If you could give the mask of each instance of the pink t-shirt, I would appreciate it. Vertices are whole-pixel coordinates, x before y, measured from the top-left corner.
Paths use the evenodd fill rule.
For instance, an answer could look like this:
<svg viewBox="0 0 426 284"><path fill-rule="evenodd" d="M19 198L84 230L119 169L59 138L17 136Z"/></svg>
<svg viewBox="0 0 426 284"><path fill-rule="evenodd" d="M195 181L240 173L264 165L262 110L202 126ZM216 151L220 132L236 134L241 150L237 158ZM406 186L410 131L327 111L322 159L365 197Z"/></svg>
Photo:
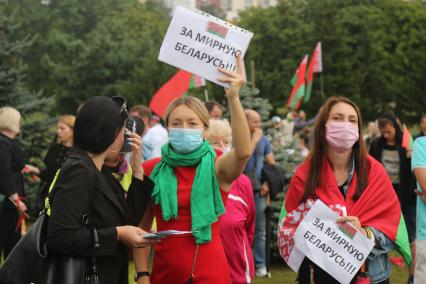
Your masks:
<svg viewBox="0 0 426 284"><path fill-rule="evenodd" d="M251 248L254 239L255 221L255 206L252 186L248 177L242 174L234 181L231 187L226 205L226 213L220 219L221 233L220 233L226 256L228 261L231 278L233 284L251 283L254 277L254 263Z"/></svg>

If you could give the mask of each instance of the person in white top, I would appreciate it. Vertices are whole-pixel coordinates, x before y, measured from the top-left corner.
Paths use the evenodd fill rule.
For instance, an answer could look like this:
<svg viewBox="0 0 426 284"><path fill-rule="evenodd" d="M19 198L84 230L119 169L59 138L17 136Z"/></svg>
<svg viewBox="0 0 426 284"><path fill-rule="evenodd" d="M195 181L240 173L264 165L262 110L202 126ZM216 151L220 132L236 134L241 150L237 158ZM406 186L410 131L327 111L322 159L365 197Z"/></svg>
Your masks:
<svg viewBox="0 0 426 284"><path fill-rule="evenodd" d="M146 133L143 137L143 160L145 161L157 157L161 157L161 150L162 146L168 142L168 132L161 124L160 122L161 118L153 114L149 122L150 126Z"/></svg>

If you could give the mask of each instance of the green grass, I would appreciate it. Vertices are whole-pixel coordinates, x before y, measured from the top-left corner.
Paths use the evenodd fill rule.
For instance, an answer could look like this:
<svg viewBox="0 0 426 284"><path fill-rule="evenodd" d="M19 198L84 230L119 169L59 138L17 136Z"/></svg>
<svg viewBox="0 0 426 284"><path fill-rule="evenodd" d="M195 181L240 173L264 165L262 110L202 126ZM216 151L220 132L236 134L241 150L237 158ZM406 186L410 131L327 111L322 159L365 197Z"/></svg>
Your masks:
<svg viewBox="0 0 426 284"><path fill-rule="evenodd" d="M296 273L284 265L280 266L276 265L271 268L271 278L255 278L253 284L280 284L295 283ZM391 283L394 284L404 284L407 282L408 276L407 268L400 268L394 265L392 266ZM134 284L133 278L134 272L134 268L133 263L130 263L129 268L129 284ZM3 259L0 255L0 267Z"/></svg>
<svg viewBox="0 0 426 284"><path fill-rule="evenodd" d="M278 266L272 267L271 272L271 278L255 278L253 284L278 284L295 283L296 273L289 268L284 266L284 263L282 267ZM406 268L401 269L401 268L394 266L392 267L391 284L406 284L408 277L408 273Z"/></svg>
<svg viewBox="0 0 426 284"><path fill-rule="evenodd" d="M255 278L253 284L280 284L295 283L296 273L294 272L283 264L282 266L273 266L271 269L271 278ZM408 273L406 268L402 269L398 267L393 265L392 267L391 284L406 284L408 277ZM129 265L129 283L133 284L133 278L134 270L133 265Z"/></svg>

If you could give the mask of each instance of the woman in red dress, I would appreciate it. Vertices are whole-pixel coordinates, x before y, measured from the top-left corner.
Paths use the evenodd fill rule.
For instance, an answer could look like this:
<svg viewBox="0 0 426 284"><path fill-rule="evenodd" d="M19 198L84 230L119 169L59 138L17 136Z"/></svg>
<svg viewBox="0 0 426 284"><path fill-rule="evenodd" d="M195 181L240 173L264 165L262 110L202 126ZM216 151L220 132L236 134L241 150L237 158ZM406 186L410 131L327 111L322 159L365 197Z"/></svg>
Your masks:
<svg viewBox="0 0 426 284"><path fill-rule="evenodd" d="M250 135L247 123L239 97L239 91L244 82L242 71L242 61L240 56L237 60L237 73L219 69L225 76L219 80L230 84L226 91L231 119L234 147L227 155L218 157L212 147L204 139L205 131L209 125L209 118L207 110L201 101L192 97L185 97L172 102L164 116L169 135L169 143L162 147L162 157L144 162L144 171L156 183L152 194L153 205L146 215L142 227L150 229L153 215L157 218L157 231L170 230L192 231L192 234L170 236L154 245L154 257L151 277L148 272L149 266L148 261L149 249L134 249L137 284L151 284L182 283L224 284L230 282L228 265L221 241L218 217L225 211L224 204L233 181L241 174L250 155Z"/></svg>

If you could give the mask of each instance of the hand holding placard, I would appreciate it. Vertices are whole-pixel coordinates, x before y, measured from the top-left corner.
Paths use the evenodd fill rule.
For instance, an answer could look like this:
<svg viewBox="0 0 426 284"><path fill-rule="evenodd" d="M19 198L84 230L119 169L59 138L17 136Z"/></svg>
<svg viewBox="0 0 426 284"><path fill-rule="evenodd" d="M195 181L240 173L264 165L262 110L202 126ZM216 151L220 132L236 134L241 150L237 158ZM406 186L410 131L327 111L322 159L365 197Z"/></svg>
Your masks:
<svg viewBox="0 0 426 284"><path fill-rule="evenodd" d="M219 71L226 75L227 75L227 77L223 77L217 78L221 82L228 83L229 87L224 89L226 89L226 94L228 99L238 98L239 96L240 90L242 86L246 83L244 79L243 68L243 62L240 53L237 57L237 68L236 72L225 70L227 69L219 68Z"/></svg>
<svg viewBox="0 0 426 284"><path fill-rule="evenodd" d="M159 56L159 60L184 70L200 76L215 83L228 88L230 83L217 80L221 75L218 69L220 67L227 70L237 71L237 63L236 59L238 55L244 56L253 35L252 33L205 13L192 11L178 6L175 11L161 47Z"/></svg>
<svg viewBox="0 0 426 284"><path fill-rule="evenodd" d="M348 222L336 223L339 216L320 200L317 200L297 228L295 236L295 244L298 249L313 262L323 269L341 283L349 283L354 277L374 246L374 242L369 239Z"/></svg>

